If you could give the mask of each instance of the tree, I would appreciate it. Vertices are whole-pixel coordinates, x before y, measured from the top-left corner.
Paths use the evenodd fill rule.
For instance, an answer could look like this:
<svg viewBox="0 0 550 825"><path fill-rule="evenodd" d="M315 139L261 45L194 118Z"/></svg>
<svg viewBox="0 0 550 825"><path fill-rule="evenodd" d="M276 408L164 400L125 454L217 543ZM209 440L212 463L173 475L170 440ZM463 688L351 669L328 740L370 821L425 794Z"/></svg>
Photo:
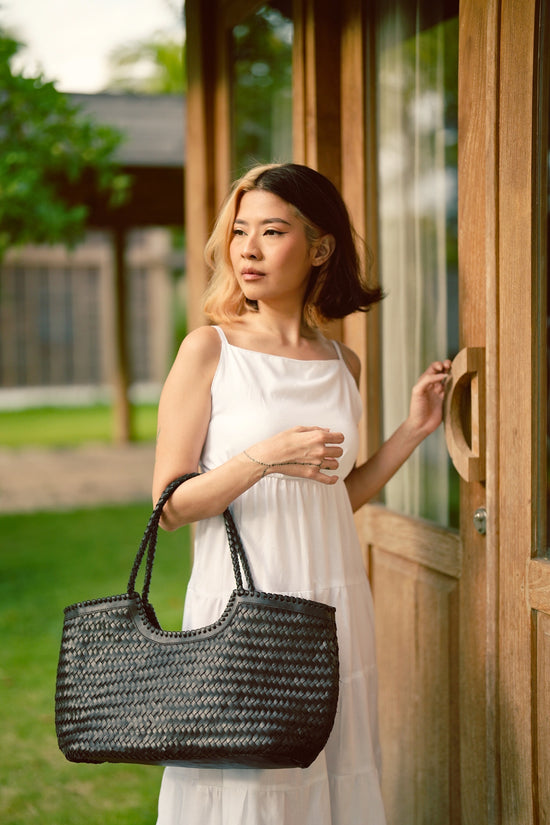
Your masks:
<svg viewBox="0 0 550 825"><path fill-rule="evenodd" d="M128 183L127 177L118 172L113 162L113 154L122 137L118 132L109 127L99 125L82 115L76 106L50 82L46 82L42 75L30 76L12 71L13 59L21 47L19 42L0 29L0 260L8 247L28 243L74 243L84 232L87 210L84 204L66 202L63 194L68 184L76 183L84 173L92 170L97 187L106 193L114 205L125 198Z"/></svg>
<svg viewBox="0 0 550 825"><path fill-rule="evenodd" d="M182 93L186 87L184 51L185 47L183 43L166 34L159 32L152 39L135 41L119 46L112 51L109 57L111 79L108 85L109 91L149 94L175 94Z"/></svg>

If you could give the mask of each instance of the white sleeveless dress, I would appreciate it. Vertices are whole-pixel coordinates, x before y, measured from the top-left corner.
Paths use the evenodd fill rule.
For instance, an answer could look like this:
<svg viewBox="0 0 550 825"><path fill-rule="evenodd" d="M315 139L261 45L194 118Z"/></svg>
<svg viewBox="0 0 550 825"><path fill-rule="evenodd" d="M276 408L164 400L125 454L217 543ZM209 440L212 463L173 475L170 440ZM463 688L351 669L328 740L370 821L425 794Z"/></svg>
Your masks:
<svg viewBox="0 0 550 825"><path fill-rule="evenodd" d="M372 601L344 479L356 461L361 403L357 388L336 344L334 360L305 361L243 349L229 344L222 330L217 327L222 342L220 359L211 387L212 407L210 423L200 462L207 472L258 441L294 426L322 426L345 434L338 482L332 486L279 474L269 474L233 502L232 509L249 560L256 588L264 591L297 595L335 605L340 655L340 695L334 727L324 750L309 768L262 770L166 768L163 775L157 825L384 825L385 819L380 789L380 759L377 722L377 692ZM235 585L222 516L202 521L197 525L194 564L186 596L183 629L208 625L220 616Z"/></svg>

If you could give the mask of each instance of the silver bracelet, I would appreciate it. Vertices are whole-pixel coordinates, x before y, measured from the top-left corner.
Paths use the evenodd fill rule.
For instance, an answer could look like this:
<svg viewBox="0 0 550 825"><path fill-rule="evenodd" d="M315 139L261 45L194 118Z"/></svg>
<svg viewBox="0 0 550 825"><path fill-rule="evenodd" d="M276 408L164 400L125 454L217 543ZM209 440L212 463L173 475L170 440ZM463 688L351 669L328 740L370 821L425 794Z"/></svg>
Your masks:
<svg viewBox="0 0 550 825"><path fill-rule="evenodd" d="M306 466L311 466L316 467L320 469L322 462L318 464L314 463L294 461L289 461L268 463L258 460L254 458L245 450L243 450L243 454L250 460L254 463L265 467L264 471L261 477L263 478L266 473L268 468L279 466L287 466L291 465Z"/></svg>
<svg viewBox="0 0 550 825"><path fill-rule="evenodd" d="M276 465L272 463L271 464L258 460L254 458L245 450L243 450L243 454L250 460L255 463L264 467L265 468L262 474L262 478L266 475L267 469Z"/></svg>

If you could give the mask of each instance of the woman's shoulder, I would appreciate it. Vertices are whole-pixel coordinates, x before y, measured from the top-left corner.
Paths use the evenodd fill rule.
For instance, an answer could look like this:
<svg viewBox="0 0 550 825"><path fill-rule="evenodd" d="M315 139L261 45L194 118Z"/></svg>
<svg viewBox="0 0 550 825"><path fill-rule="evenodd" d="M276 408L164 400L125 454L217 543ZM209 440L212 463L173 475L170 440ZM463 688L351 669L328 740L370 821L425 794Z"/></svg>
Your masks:
<svg viewBox="0 0 550 825"><path fill-rule="evenodd" d="M190 368L194 367L201 371L215 370L220 357L221 345L221 339L216 329L211 326L202 326L195 329L186 335L181 344L175 362L175 366Z"/></svg>
<svg viewBox="0 0 550 825"><path fill-rule="evenodd" d="M193 330L186 335L181 344L180 351L192 352L203 357L219 356L221 345L221 338L216 327L209 325L204 325Z"/></svg>
<svg viewBox="0 0 550 825"><path fill-rule="evenodd" d="M352 349L342 342L338 342L338 345L341 351L343 360L353 377L357 385L359 385L361 370L361 362L359 357Z"/></svg>

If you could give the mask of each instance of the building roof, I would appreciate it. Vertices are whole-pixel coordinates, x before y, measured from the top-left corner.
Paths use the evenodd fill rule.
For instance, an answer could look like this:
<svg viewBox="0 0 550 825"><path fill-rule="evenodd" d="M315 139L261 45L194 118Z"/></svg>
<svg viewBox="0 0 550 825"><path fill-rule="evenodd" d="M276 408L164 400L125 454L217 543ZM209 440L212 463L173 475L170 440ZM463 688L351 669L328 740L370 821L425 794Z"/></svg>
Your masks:
<svg viewBox="0 0 550 825"><path fill-rule="evenodd" d="M185 96L181 95L148 95L107 93L93 94L69 93L70 100L80 106L83 112L99 122L120 130L126 137L117 149L116 160L123 166L140 167L144 166L182 168L185 160L184 134L185 118Z"/></svg>
<svg viewBox="0 0 550 825"><path fill-rule="evenodd" d="M130 196L124 204L116 207L110 204L106 195L97 188L93 173L86 174L76 183L66 183L67 201L86 205L88 210L88 225L96 227L181 226L184 220L184 166L185 100L183 95L86 94L70 93L68 98L81 107L82 113L90 116L99 123L119 129L125 136L115 155L115 159L131 181Z"/></svg>

